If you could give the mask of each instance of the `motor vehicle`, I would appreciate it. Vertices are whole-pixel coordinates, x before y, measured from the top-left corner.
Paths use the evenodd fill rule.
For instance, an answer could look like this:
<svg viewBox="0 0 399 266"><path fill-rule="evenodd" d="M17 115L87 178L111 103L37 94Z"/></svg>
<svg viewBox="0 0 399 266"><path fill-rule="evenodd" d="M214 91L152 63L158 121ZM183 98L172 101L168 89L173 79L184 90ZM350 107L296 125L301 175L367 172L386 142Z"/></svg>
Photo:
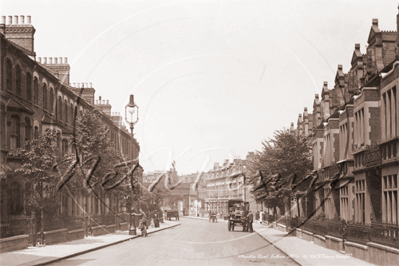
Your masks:
<svg viewBox="0 0 399 266"><path fill-rule="evenodd" d="M243 200L239 199L233 199L228 201L228 211L229 213L228 230L233 232L236 226L242 227L242 231L247 231L248 229L247 222L248 224L247 217L247 216L249 208L249 202L244 202Z"/></svg>

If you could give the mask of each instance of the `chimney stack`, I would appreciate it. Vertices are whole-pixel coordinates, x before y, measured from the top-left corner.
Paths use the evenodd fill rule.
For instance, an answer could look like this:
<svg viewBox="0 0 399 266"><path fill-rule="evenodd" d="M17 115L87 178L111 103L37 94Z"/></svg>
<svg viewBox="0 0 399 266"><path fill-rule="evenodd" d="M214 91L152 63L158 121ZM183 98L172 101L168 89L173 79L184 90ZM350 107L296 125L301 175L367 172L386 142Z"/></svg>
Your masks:
<svg viewBox="0 0 399 266"><path fill-rule="evenodd" d="M12 16L9 16L9 23L7 24L12 25Z"/></svg>
<svg viewBox="0 0 399 266"><path fill-rule="evenodd" d="M14 24L18 24L18 16L14 16Z"/></svg>
<svg viewBox="0 0 399 266"><path fill-rule="evenodd" d="M31 24L31 16L27 16L27 24Z"/></svg>
<svg viewBox="0 0 399 266"><path fill-rule="evenodd" d="M378 26L378 19L374 18L373 20L372 18L372 25L374 26Z"/></svg>
<svg viewBox="0 0 399 266"><path fill-rule="evenodd" d="M21 20L21 24L25 24L24 16L22 15L20 16Z"/></svg>

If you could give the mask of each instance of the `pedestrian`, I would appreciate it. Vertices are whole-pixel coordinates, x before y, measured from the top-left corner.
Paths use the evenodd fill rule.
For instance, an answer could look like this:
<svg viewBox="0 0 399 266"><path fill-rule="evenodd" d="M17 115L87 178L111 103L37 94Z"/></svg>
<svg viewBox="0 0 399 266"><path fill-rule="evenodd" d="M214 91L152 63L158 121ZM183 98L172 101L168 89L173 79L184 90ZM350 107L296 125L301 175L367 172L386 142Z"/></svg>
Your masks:
<svg viewBox="0 0 399 266"><path fill-rule="evenodd" d="M159 223L158 215L156 212L154 215L154 222L155 228L161 227L159 225Z"/></svg>
<svg viewBox="0 0 399 266"><path fill-rule="evenodd" d="M261 225L263 221L263 209L260 213L260 218L259 221Z"/></svg>
<svg viewBox="0 0 399 266"><path fill-rule="evenodd" d="M259 220L260 218L260 214L259 209L256 213L256 218L254 219Z"/></svg>
<svg viewBox="0 0 399 266"><path fill-rule="evenodd" d="M252 234L253 230L253 215L251 211L252 210L249 210L248 215L248 229Z"/></svg>

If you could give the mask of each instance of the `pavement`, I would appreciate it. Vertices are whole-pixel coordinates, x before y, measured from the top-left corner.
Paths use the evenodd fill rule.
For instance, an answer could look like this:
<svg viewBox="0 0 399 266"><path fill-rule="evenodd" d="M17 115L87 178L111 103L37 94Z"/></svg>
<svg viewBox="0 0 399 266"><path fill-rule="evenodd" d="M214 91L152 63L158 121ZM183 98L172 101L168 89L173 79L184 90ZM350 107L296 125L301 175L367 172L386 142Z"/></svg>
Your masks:
<svg viewBox="0 0 399 266"><path fill-rule="evenodd" d="M259 221L254 221L253 225L254 231L271 244L284 253L299 265L313 266L328 265L370 265L376 265L371 263L358 259L349 254L344 254L334 250L326 248L294 236L291 236L287 233L273 228L264 223L260 224ZM188 218L197 219L209 220L209 218L187 216L183 216ZM228 222L218 218L217 222ZM274 257L269 256L271 260Z"/></svg>
<svg viewBox="0 0 399 266"><path fill-rule="evenodd" d="M116 231L118 232L94 237L87 237L83 239L51 245L47 245L42 247L30 247L26 249L10 252L0 253L0 265L14 266L19 265L45 265L76 256L89 252L134 239L142 235L129 235L129 231ZM180 223L176 221L169 221L165 220L165 222L160 224L160 228L150 228L146 231L150 234L173 227L180 225Z"/></svg>

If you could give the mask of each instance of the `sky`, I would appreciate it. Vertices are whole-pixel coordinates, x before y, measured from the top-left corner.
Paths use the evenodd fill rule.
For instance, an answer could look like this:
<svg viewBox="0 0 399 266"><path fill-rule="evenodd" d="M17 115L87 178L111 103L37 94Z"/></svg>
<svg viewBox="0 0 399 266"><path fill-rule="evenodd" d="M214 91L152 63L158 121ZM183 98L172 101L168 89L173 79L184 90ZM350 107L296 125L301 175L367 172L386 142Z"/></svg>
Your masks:
<svg viewBox="0 0 399 266"><path fill-rule="evenodd" d="M135 101L139 108L139 120L134 129L134 133L141 147L140 162L146 172L169 170L174 160L179 174L187 174L209 170L217 162L239 158L244 159L249 152L262 149L262 141L272 138L275 131L290 127L291 122L296 123L299 115L306 106L311 114L315 95L320 93L325 80L332 89L337 68L341 64L345 73L349 70L355 43L360 43L361 52L365 54L367 41L373 18L378 18L380 30L396 30L397 1L385 0L342 1L302 0L260 1L152 0L42 0L1 0L0 5L1 16L18 15L32 16L32 24L36 30L34 47L37 57L67 57L71 68L70 83L91 83L96 91L96 100L100 96L112 105L112 112L119 112L123 117L130 93L135 96Z"/></svg>

